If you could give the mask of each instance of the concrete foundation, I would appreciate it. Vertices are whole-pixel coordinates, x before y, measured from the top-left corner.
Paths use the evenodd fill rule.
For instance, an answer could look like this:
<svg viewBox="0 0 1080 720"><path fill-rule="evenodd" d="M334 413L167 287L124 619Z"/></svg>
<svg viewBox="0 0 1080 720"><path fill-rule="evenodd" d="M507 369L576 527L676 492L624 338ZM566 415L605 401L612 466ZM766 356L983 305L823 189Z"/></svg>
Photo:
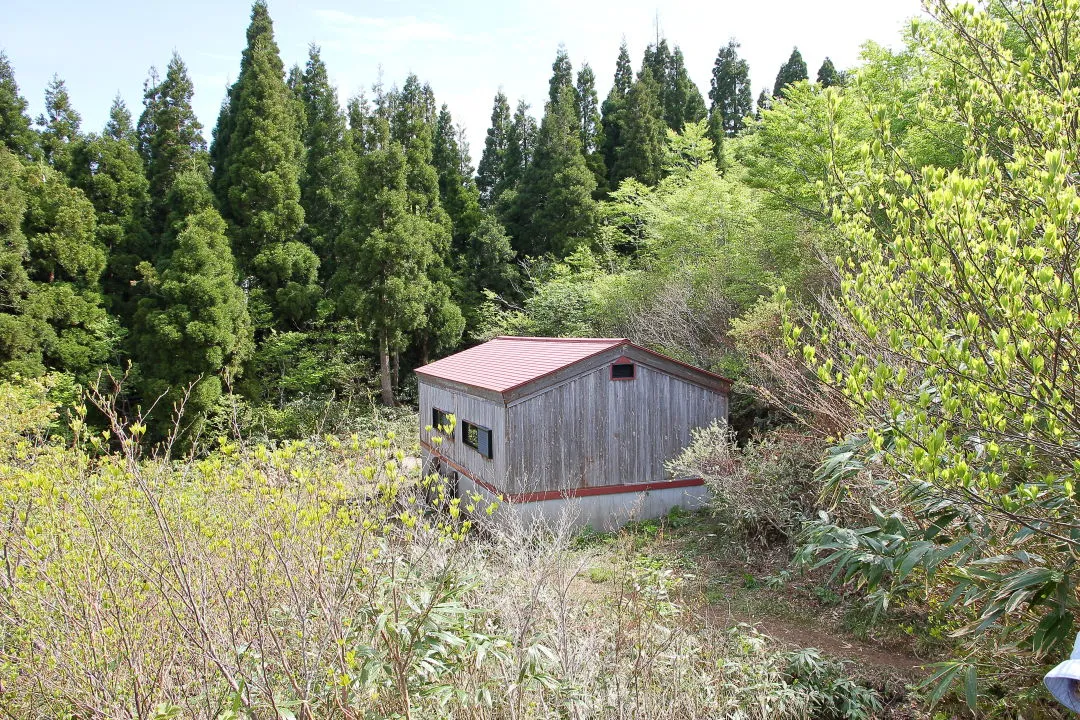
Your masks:
<svg viewBox="0 0 1080 720"><path fill-rule="evenodd" d="M674 508L693 510L703 508L711 497L711 492L703 485L581 496L566 496L560 498L518 503L501 501L487 489L463 475L459 475L457 480L458 496L466 499L476 493L482 497L485 505L491 502L499 502L499 507L493 516L495 520L510 519L526 525L541 522L552 524L565 524L575 530L592 529L605 532L617 530L628 522L662 517Z"/></svg>

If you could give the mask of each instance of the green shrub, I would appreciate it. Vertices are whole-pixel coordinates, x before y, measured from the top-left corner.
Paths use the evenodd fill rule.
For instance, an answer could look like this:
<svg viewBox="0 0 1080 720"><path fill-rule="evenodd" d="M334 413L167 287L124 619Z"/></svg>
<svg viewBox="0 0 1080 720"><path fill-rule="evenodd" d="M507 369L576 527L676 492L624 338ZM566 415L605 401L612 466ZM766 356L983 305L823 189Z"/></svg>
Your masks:
<svg viewBox="0 0 1080 720"><path fill-rule="evenodd" d="M774 430L757 437L742 448L737 447L729 427L718 423L695 432L693 442L667 466L675 476L702 477L714 494L713 509L733 536L764 543L789 542L799 531L803 519L814 512L820 489L814 479L814 470L824 449L820 441L788 430Z"/></svg>

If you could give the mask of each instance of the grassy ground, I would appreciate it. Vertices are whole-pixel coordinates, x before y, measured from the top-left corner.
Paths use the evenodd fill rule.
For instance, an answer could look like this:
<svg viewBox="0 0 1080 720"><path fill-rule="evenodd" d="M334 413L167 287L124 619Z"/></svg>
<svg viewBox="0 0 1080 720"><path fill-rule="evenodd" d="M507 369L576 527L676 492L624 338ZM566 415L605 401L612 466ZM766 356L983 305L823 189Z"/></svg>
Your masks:
<svg viewBox="0 0 1080 720"><path fill-rule="evenodd" d="M686 581L680 589L680 601L700 614L703 623L716 630L749 625L784 649L814 648L824 655L845 662L850 676L879 691L889 707L891 717L926 717L911 689L927 675L922 666L938 660L944 646L927 634L926 625L914 612L877 617L862 606L856 593L837 593L822 572L794 572L791 567L791 547L744 546L730 539L709 513L673 513L662 519L635 523L614 534L584 533L577 541L582 548L594 551L593 559L580 573L575 590L587 597L616 592L614 567L631 551L637 561L679 569Z"/></svg>

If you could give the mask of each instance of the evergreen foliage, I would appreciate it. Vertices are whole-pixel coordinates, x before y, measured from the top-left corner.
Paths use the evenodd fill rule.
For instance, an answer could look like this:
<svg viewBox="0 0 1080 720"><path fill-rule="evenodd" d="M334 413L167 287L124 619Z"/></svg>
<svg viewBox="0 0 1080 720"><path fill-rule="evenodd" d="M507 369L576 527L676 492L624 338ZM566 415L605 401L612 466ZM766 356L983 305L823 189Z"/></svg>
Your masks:
<svg viewBox="0 0 1080 720"><path fill-rule="evenodd" d="M787 61L781 66L773 86L773 97L780 96L789 85L801 81L808 81L807 67L798 48L794 48L792 53Z"/></svg>
<svg viewBox="0 0 1080 720"><path fill-rule="evenodd" d="M615 165L612 171L612 182L617 183L627 178L633 178L647 185L653 185L659 182L662 173L663 153L667 129L663 118L659 87L655 81L651 70L646 66L627 94L623 111L623 123L620 134L620 144L616 151Z"/></svg>
<svg viewBox="0 0 1080 720"><path fill-rule="evenodd" d="M0 361L5 375L37 376L48 370L70 373L84 383L111 360L119 338L119 327L103 308L99 280L106 263L106 252L96 236L95 208L80 190L69 186L65 177L45 165L26 166L6 148L0 149L0 229L4 308L0 313Z"/></svg>
<svg viewBox="0 0 1080 720"><path fill-rule="evenodd" d="M568 88L573 89L574 85L574 79L572 65L565 45L560 44L557 50L556 58L552 66L552 76L549 81L549 102L553 103L557 102L564 89Z"/></svg>
<svg viewBox="0 0 1080 720"><path fill-rule="evenodd" d="M772 96L769 90L765 88L763 88L760 93L755 104L755 119L760 121L763 111L770 109L772 101Z"/></svg>
<svg viewBox="0 0 1080 720"><path fill-rule="evenodd" d="M499 207L504 210L510 203L504 196L510 189L516 191L532 160L536 147L538 130L535 119L529 114L530 107L522 98L517 104L507 137L507 148L502 176L502 185L495 188L496 196L503 201Z"/></svg>
<svg viewBox="0 0 1080 720"><path fill-rule="evenodd" d="M113 103L104 133L100 136L92 135L77 144L72 152L70 174L72 184L82 190L96 209L96 240L107 251L107 265L102 281L106 304L125 326L129 327L140 277L137 268L149 251L149 215L150 203L149 186L139 152L131 115L118 96Z"/></svg>
<svg viewBox="0 0 1080 720"><path fill-rule="evenodd" d="M642 64L642 74L646 68L650 70L654 81L657 85L659 101L662 108L662 116L670 129L680 133L686 123L698 122L706 117L707 110L700 92L687 73L684 56L680 48L676 46L673 52L669 49L666 39L661 39L655 44L647 47Z"/></svg>
<svg viewBox="0 0 1080 720"><path fill-rule="evenodd" d="M360 94L349 99L347 103L346 112L348 121L347 140L347 145L353 156L354 160L364 154L369 146L369 137L370 125L369 120L371 113L365 94L361 92Z"/></svg>
<svg viewBox="0 0 1080 720"><path fill-rule="evenodd" d="M371 338L379 363L381 393L384 404L393 405L396 401L390 354L405 351L410 334L423 327L430 288L429 267L434 261L434 237L446 232L443 228L410 210L406 150L399 141L391 139L386 119L378 118L374 120L375 146L359 159L358 184L346 229L339 237L337 255L339 259L332 283L337 299L338 313L362 325Z"/></svg>
<svg viewBox="0 0 1080 720"><path fill-rule="evenodd" d="M817 83L823 88L828 88L840 84L841 80L839 74L830 58L826 57L818 71L817 76Z"/></svg>
<svg viewBox="0 0 1080 720"><path fill-rule="evenodd" d="M206 208L188 217L177 237L175 249L154 280L148 293L139 302L135 319L134 350L140 362L138 384L144 403L159 402L155 426L159 432L170 423L169 409L184 402L183 428L189 437L196 434L208 412L212 410L222 394L224 387L239 375L243 363L252 351L251 328L242 291L236 284L236 270L226 233L226 224L215 209Z"/></svg>
<svg viewBox="0 0 1080 720"><path fill-rule="evenodd" d="M466 241L477 228L481 218L479 190L474 179L467 146L464 140L464 136L454 124L447 104L442 104L435 129L432 157L432 163L437 173L440 200L451 221L454 253L459 253L464 247Z"/></svg>
<svg viewBox="0 0 1080 720"><path fill-rule="evenodd" d="M747 61L738 55L739 44L731 39L728 44L720 49L714 64L709 95L711 103L709 119L709 134L715 148L718 152L722 141L726 137L734 137L743 129L745 118L751 115L754 110L749 82L749 67Z"/></svg>
<svg viewBox="0 0 1080 720"><path fill-rule="evenodd" d="M38 117L37 123L40 128L40 143L46 161L60 172L67 174L69 167L71 148L78 139L82 116L73 108L65 82L55 75L45 90L45 113Z"/></svg>
<svg viewBox="0 0 1080 720"><path fill-rule="evenodd" d="M599 108L599 102L595 87L595 75L589 63L584 63L578 73L575 88L576 112L580 122L581 146L587 165L594 176L597 186L593 196L600 197L607 192L607 170L601 149L603 143L602 130L602 120Z"/></svg>
<svg viewBox="0 0 1080 720"><path fill-rule="evenodd" d="M421 85L416 75L410 75L402 89L392 100L394 111L391 120L391 138L404 146L406 159L407 211L424 222L421 238L428 243L423 321L414 332L415 347L422 363L426 363L432 354L457 343L464 329L464 320L460 308L454 301L451 288L454 283L451 257L452 221L442 203L439 172L434 165L436 119L434 96L429 86ZM470 226L476 219L470 216L477 198L472 196L462 201L460 221ZM453 135L452 120L446 112L447 134ZM446 156L453 155L452 150L447 143Z"/></svg>
<svg viewBox="0 0 1080 720"><path fill-rule="evenodd" d="M242 273L254 277L256 284L251 302L266 309L254 311L257 325L298 328L313 317L321 292L318 282L318 256L299 238L304 221L299 181L304 152L297 125L297 106L287 85L267 6L262 0L257 0L253 6L239 77L229 91L216 128L211 153L213 164L213 188L224 219L228 222L230 240Z"/></svg>
<svg viewBox="0 0 1080 720"><path fill-rule="evenodd" d="M298 91L303 110L303 143L306 150L306 163L300 177L301 203L304 210L308 244L317 251L323 266L331 259L336 236L342 230L352 189L355 183L355 162L350 156L346 118L340 107L335 88L330 85L327 69L317 46L311 45L306 65L298 80Z"/></svg>
<svg viewBox="0 0 1080 720"><path fill-rule="evenodd" d="M519 254L537 256L550 253L563 258L582 245L588 244L596 222L596 210L592 195L597 184L582 155L573 87L564 87L557 101L548 104L537 138L535 154L526 170L513 204L511 231Z"/></svg>
<svg viewBox="0 0 1080 720"><path fill-rule="evenodd" d="M484 148L477 170L476 184L480 194L480 202L483 207L488 208L494 207L498 200L497 188L505 188L504 178L513 122L507 96L500 90L495 97L491 117L491 124L487 131Z"/></svg>
<svg viewBox="0 0 1080 720"><path fill-rule="evenodd" d="M151 233L159 235L166 231L166 219L171 211L167 201L178 176L188 171L208 172L205 140L201 134L202 126L196 117L191 104L194 88L182 58L174 53L168 64L164 78L159 78L153 69L144 86L144 108L137 125L138 148L144 162L151 202ZM168 251L163 247L144 258L151 260Z"/></svg>
<svg viewBox="0 0 1080 720"><path fill-rule="evenodd" d="M628 47L624 39L621 45L616 64L616 68L612 87L601 108L601 152L609 181L615 185L614 173L619 149L622 143L626 99L634 80Z"/></svg>
<svg viewBox="0 0 1080 720"><path fill-rule="evenodd" d="M28 159L35 157L38 152L38 138L31 126L31 122L27 112L27 102L20 94L12 66L6 54L0 50L0 143L21 158Z"/></svg>

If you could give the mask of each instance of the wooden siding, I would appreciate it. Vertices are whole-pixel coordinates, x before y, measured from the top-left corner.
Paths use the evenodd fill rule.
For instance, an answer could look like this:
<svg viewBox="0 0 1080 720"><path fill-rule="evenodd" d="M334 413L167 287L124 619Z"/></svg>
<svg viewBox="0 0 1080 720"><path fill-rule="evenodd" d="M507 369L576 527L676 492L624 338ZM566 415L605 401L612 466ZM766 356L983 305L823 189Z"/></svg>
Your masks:
<svg viewBox="0 0 1080 720"><path fill-rule="evenodd" d="M422 378L418 382L419 392L420 434L422 442L430 444L434 429L429 432L426 428L431 424L433 406L454 415L456 419L454 439L444 438L442 443L436 446L437 450L451 460L464 468L473 476L497 487L501 487L501 479L505 477L508 459L506 442L505 421L506 410L503 404ZM463 420L492 430L492 459L485 458L476 450L464 444L461 427Z"/></svg>
<svg viewBox="0 0 1080 720"><path fill-rule="evenodd" d="M666 478L663 464L689 443L692 429L708 425L718 418L727 418L727 396L638 362L635 380L611 381L608 362L508 406L506 417L508 461L508 478L500 466L495 485L510 493L520 493L660 481Z"/></svg>

